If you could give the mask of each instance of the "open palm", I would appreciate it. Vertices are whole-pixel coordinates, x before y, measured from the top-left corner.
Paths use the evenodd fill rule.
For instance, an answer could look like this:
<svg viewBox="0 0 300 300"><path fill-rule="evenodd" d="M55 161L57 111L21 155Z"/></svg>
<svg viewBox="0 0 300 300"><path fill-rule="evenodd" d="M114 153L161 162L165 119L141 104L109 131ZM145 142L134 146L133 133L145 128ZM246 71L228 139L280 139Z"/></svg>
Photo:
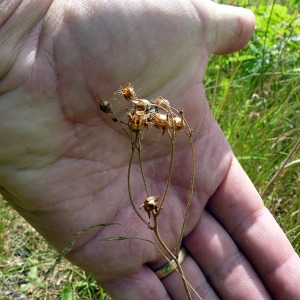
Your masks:
<svg viewBox="0 0 300 300"><path fill-rule="evenodd" d="M264 207L259 196L236 160L220 129L211 114L205 96L202 81L207 60L211 53L227 53L241 48L251 36L254 20L248 11L221 6L208 2L184 1L146 2L132 1L117 3L93 1L54 1L47 7L40 3L25 25L12 37L5 53L6 63L1 67L0 130L1 143L0 156L0 178L1 190L20 214L60 251L72 240L74 233L97 223L118 222L137 229L155 241L154 235L136 215L130 205L127 187L127 173L132 143L119 125L111 121L111 116L100 111L97 102L97 95L112 103L114 112L121 120L126 121L126 101L121 98L114 99L114 93L122 83L132 82L140 98L150 99L156 96L167 98L175 108L183 107L187 121L193 130L196 167L194 195L185 231L184 243L190 254L182 265L188 279L203 298L236 298L251 299L268 298L270 293L279 297L298 297L294 284L300 277L299 259L276 223ZM160 253L150 244L141 240L101 241L106 238L123 235L138 237L137 232L115 225L95 229L83 235L67 258L93 275L109 293L117 299L183 299L184 290L178 275L173 273L161 281L153 271L165 264ZM191 148L184 133L178 133L176 137L175 156L170 189L163 209L159 217L161 235L171 248L176 246L191 179ZM161 195L167 178L171 148L168 138L155 128L150 128L144 135L142 142L143 166L151 195ZM146 197L136 158L131 168L131 185L136 206L140 206ZM285 264L286 270L297 269L288 281L275 271ZM276 241L282 252L279 256L275 247L269 244L270 239ZM20 11L25 19L29 13L26 8ZM12 16L12 23L19 21Z"/></svg>

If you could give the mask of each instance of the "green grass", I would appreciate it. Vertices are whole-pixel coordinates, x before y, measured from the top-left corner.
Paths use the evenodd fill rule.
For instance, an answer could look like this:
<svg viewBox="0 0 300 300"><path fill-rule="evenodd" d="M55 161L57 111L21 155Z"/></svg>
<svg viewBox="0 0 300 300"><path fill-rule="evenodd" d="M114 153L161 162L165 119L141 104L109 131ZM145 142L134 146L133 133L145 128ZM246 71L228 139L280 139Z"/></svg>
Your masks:
<svg viewBox="0 0 300 300"><path fill-rule="evenodd" d="M286 233L298 254L300 254L300 177L299 148L293 149L300 138L300 51L299 47L300 35L300 26L299 7L296 2L288 8L282 4L272 4L266 5L260 1L260 5L250 6L256 15L256 30L249 45L239 52L223 57L211 56L204 83L207 88L207 95L213 112L231 145L235 154L245 170L263 197L265 204L273 214ZM291 153L292 155L286 163L295 162L281 170L275 181L271 180ZM244 6L248 6L244 0ZM291 2L285 2L286 6Z"/></svg>
<svg viewBox="0 0 300 300"><path fill-rule="evenodd" d="M260 4L253 5L253 1L237 1L237 5L251 8L256 13L257 27L249 46L239 52L224 57L212 56L207 69L204 83L207 89L207 94L213 113L220 124L237 157L260 193L264 195L264 203L270 210L284 230L296 251L300 255L300 161L299 148L293 151L294 146L300 138L300 57L299 42L300 38L299 6L298 0L275 2L256 2ZM102 290L91 277L65 260L59 266L52 277L40 284L44 274L51 265L57 253L23 220L4 201L0 200L0 299L16 299L18 295L31 299L108 299ZM284 162L288 163L285 168L280 169ZM276 174L276 180L272 180Z"/></svg>
<svg viewBox="0 0 300 300"><path fill-rule="evenodd" d="M44 282L42 281L46 272L52 265L57 254L54 248L48 245L41 236L10 207L0 196L0 299L45 299L50 300L59 299L63 300L86 299L109 299L95 281L87 274L64 259L53 275Z"/></svg>

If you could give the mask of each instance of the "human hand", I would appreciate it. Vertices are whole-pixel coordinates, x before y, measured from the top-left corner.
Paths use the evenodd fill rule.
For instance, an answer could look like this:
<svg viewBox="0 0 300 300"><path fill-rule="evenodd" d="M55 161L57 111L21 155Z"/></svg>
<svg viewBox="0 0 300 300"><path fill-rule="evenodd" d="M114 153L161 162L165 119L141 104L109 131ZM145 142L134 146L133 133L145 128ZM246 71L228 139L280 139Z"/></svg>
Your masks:
<svg viewBox="0 0 300 300"><path fill-rule="evenodd" d="M127 172L131 146L130 140L110 117L98 110L97 93L105 100L109 100L122 81L131 80L141 98L160 96L169 99L174 107L182 107L193 132L195 147L196 176L194 197L185 230L184 244L190 253L182 264L186 277L204 299L214 298L267 299L271 296L284 299L298 299L300 294L297 284L300 279L300 261L282 231L265 207L250 181L235 159L229 146L209 110L202 83L208 56L213 53L223 54L240 49L250 38L254 24L253 14L241 9L219 5L206 1L150 1L146 2L132 1L115 3L91 1L25 1L13 15L8 12L16 8L13 3L6 12L9 17L0 27L1 41L7 41L1 49L0 114L0 178L1 190L16 210L36 228L45 238L59 250L63 249L78 231L98 223L119 222L135 228L155 240L154 234L138 218L130 205L127 190ZM176 271L160 281L152 270L162 267L165 262L153 246L140 240L130 240L105 242L100 240L111 236L134 235L132 231L114 225L89 231L76 244L67 258L88 272L116 299L183 299L185 292ZM179 133L176 138L175 160L173 168L171 186L164 208L159 216L161 234L171 248L175 246L180 226L176 221L181 216L191 179L182 175L190 173L189 146L184 135ZM143 162L148 184L156 195L160 193L165 179L166 162L170 154L167 137L152 128L143 134ZM142 187L134 187L136 205L140 206L145 198ZM112 101L116 116L124 114L126 102ZM139 180L138 165L136 161L132 167L132 182Z"/></svg>

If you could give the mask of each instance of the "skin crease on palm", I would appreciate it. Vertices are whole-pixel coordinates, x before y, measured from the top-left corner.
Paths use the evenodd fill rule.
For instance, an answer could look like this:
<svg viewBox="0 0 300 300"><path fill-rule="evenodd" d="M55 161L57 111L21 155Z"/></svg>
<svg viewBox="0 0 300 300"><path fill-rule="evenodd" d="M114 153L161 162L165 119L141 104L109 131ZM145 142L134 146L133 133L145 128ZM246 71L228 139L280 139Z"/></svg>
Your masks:
<svg viewBox="0 0 300 300"><path fill-rule="evenodd" d="M136 216L129 202L127 187L127 172L132 143L111 116L100 112L96 95L112 102L115 114L126 119L126 102L121 98L113 101L114 93L122 82L132 82L140 98L150 99L156 96L162 96L170 101L173 107L183 107L187 121L193 129L196 167L194 195L184 235L184 244L190 253L182 264L186 277L204 299L300 299L300 262L291 245L267 209L250 181L236 160L220 128L211 115L202 82L209 55L230 53L243 47L251 37L255 21L252 13L243 9L218 5L205 0L183 1L87 1L5 0L0 3L0 52L1 56L0 73L0 191L16 210L38 230L46 239L60 251L71 241L75 233L94 224L109 222L119 222L137 229L155 241L154 234ZM140 240L131 240L104 242L104 238L123 235L137 236L133 231L119 226L92 229L79 240L68 259L90 273L116 299L184 299L184 288L176 271L160 281L153 272L166 263L151 244ZM170 189L159 219L159 231L170 248L175 247L189 190L191 166L191 150L184 132L176 135L175 158ZM142 141L143 164L149 189L153 195L161 195L166 181L170 148L168 137L155 128L149 128ZM145 195L136 158L131 169L131 182L134 200L139 207L143 202Z"/></svg>

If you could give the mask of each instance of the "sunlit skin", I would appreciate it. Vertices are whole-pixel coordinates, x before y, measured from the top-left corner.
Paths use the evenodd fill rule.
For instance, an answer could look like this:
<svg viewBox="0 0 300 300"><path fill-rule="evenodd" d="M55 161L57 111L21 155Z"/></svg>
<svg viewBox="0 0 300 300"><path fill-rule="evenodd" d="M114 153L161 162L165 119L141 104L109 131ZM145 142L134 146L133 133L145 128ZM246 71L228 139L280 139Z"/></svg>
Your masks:
<svg viewBox="0 0 300 300"><path fill-rule="evenodd" d="M234 7L223 6L204 0L155 1L43 0L4 0L0 6L0 142L0 191L16 210L54 246L60 251L71 241L75 233L95 224L109 222L118 222L134 227L155 241L154 235L134 212L129 202L126 178L131 147L130 139L112 118L99 109L98 96L109 101L122 82L131 81L141 99L150 99L160 96L169 100L171 107L184 108L184 115L193 131L196 167L194 195L184 234L183 242L189 253L182 264L186 277L204 299L300 299L300 261L286 237L268 210L236 159L220 128L211 114L202 81L208 59L211 54L225 54L238 50L248 42L254 29L254 18L252 12ZM176 272L161 280L153 272L165 264L163 257L152 245L144 241L132 240L102 242L105 237L137 234L118 225L92 229L78 241L68 259L88 272L116 299L183 299L185 294L181 279ZM175 247L185 206L190 184L190 148L185 133L181 131L176 136L176 148L170 189L159 218L160 233L170 248ZM155 128L150 128L143 136L143 165L151 195L161 195L165 181L170 151L168 137ZM138 208L146 198L142 183L133 186L133 198ZM126 101L111 101L116 117L126 114ZM134 159L131 172L133 182L141 181L138 161ZM148 219L147 212L141 211Z"/></svg>

